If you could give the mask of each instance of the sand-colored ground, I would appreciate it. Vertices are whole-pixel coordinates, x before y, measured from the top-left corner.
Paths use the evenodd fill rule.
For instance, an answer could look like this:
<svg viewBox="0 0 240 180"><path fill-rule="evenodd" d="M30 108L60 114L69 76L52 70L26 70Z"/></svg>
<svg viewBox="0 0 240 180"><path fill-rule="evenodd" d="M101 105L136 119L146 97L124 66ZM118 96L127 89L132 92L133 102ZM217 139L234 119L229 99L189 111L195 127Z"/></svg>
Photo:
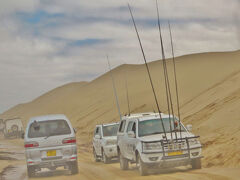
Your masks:
<svg viewBox="0 0 240 180"><path fill-rule="evenodd" d="M201 141L204 146L203 154L205 157L202 161L203 165L203 169L199 170L183 169L175 169L170 172L168 171L146 177L139 177L136 169L131 170L124 172L119 169L118 163L106 165L93 163L91 155L91 139L94 126L101 123L118 121L119 120L115 104L110 75L111 74L107 73L91 82L72 83L53 90L29 103L19 105L0 115L4 118L18 116L22 117L25 125L30 116L57 113L63 113L67 115L77 129L77 133L79 148L79 162L80 174L76 176L71 176L71 179L112 179L190 179L239 179L240 175L240 110L240 51L234 52L195 54L176 58L179 87L181 109L183 122L186 124L192 124L194 133L201 136ZM127 79L129 90L131 112L138 112L151 111L156 108L154 104L152 93L144 65L123 65L113 70L114 76L116 81L121 110L123 114L127 112L125 81ZM149 64L153 77L161 108L164 112L166 108L163 80L162 65L161 61L156 61ZM61 176L47 177L50 179L66 179L70 177L59 174ZM169 71L172 72L171 61L168 59Z"/></svg>

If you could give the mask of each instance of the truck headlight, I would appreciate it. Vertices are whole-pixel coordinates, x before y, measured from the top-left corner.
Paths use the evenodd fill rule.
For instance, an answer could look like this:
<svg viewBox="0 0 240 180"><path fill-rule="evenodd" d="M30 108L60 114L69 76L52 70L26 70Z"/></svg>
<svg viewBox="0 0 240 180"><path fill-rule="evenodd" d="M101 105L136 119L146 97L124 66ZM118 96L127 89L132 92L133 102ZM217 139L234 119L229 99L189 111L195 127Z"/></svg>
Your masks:
<svg viewBox="0 0 240 180"><path fill-rule="evenodd" d="M143 151L154 150L161 150L162 146L161 147L161 142L143 142Z"/></svg>
<svg viewBox="0 0 240 180"><path fill-rule="evenodd" d="M189 139L189 145L193 145L200 144L200 142L196 139Z"/></svg>

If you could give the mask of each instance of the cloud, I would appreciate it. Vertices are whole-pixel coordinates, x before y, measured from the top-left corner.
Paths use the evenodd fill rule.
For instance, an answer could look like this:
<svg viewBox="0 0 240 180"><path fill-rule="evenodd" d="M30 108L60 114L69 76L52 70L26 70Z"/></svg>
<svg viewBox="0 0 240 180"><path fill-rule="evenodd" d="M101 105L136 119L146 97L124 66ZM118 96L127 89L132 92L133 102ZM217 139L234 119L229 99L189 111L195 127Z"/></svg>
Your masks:
<svg viewBox="0 0 240 180"><path fill-rule="evenodd" d="M65 0L21 0L21 2L16 0L0 1L0 64L0 81L1 85L0 94L0 112L16 104L28 101L57 86L73 81L81 81L92 80L107 71L106 58L106 54L109 54L111 63L114 67L123 63L143 63L139 45L132 24L127 6L126 1L96 0L85 1ZM181 55L191 53L210 51L221 51L234 50L239 48L239 31L240 27L239 20L239 0L214 0L210 1L206 0L197 1L187 0L159 0L159 9L163 28L164 42L167 56L171 56L170 49L169 34L167 24L167 20L171 20L174 41L175 55ZM150 1L142 0L130 0L133 11L146 54L149 61L159 59L161 56L159 52L159 37L157 28L155 0Z"/></svg>

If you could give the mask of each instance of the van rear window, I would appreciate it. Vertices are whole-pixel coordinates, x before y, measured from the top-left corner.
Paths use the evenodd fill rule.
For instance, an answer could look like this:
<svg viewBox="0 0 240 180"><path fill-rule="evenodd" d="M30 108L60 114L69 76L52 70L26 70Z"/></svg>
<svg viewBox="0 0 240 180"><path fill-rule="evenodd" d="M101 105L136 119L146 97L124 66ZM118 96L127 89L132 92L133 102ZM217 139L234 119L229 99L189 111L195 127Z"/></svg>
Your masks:
<svg viewBox="0 0 240 180"><path fill-rule="evenodd" d="M46 137L52 136L63 135L71 134L71 131L69 126L66 120L49 120L47 121L42 121L38 122L36 121L31 124L29 128L28 135L29 138Z"/></svg>

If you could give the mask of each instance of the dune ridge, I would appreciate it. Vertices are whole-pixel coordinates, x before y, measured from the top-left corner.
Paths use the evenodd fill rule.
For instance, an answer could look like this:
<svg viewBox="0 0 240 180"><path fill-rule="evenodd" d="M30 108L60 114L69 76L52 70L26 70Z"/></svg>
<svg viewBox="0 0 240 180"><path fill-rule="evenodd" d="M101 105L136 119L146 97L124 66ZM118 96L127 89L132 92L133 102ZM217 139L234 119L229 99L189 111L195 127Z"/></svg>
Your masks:
<svg viewBox="0 0 240 180"><path fill-rule="evenodd" d="M219 52L194 54L178 57L176 59L179 88L180 103L182 115L182 119L185 124L191 123L193 126L193 132L201 136L201 140L204 146L204 154L205 158L202 164L206 167L219 166L239 166L240 162L240 158L239 154L240 150L239 144L240 128L240 51L232 52ZM15 116L21 116L25 125L29 118L37 115L62 113L67 115L77 130L77 135L81 142L90 142L94 127L97 124L119 121L109 71L103 75L90 82L71 83L57 88L28 103L18 105L3 113L0 117L7 118ZM146 70L144 65L132 65L124 64L112 70L114 78L115 78L121 111L123 114L128 112L127 107L125 83L127 80L129 91L131 112L144 112L151 111L156 109ZM166 112L166 105L162 65L162 61L159 60L148 63L150 68L160 105L162 111ZM174 93L172 60L168 58L167 63L169 68L172 91L172 95ZM175 95L173 98L175 103Z"/></svg>

